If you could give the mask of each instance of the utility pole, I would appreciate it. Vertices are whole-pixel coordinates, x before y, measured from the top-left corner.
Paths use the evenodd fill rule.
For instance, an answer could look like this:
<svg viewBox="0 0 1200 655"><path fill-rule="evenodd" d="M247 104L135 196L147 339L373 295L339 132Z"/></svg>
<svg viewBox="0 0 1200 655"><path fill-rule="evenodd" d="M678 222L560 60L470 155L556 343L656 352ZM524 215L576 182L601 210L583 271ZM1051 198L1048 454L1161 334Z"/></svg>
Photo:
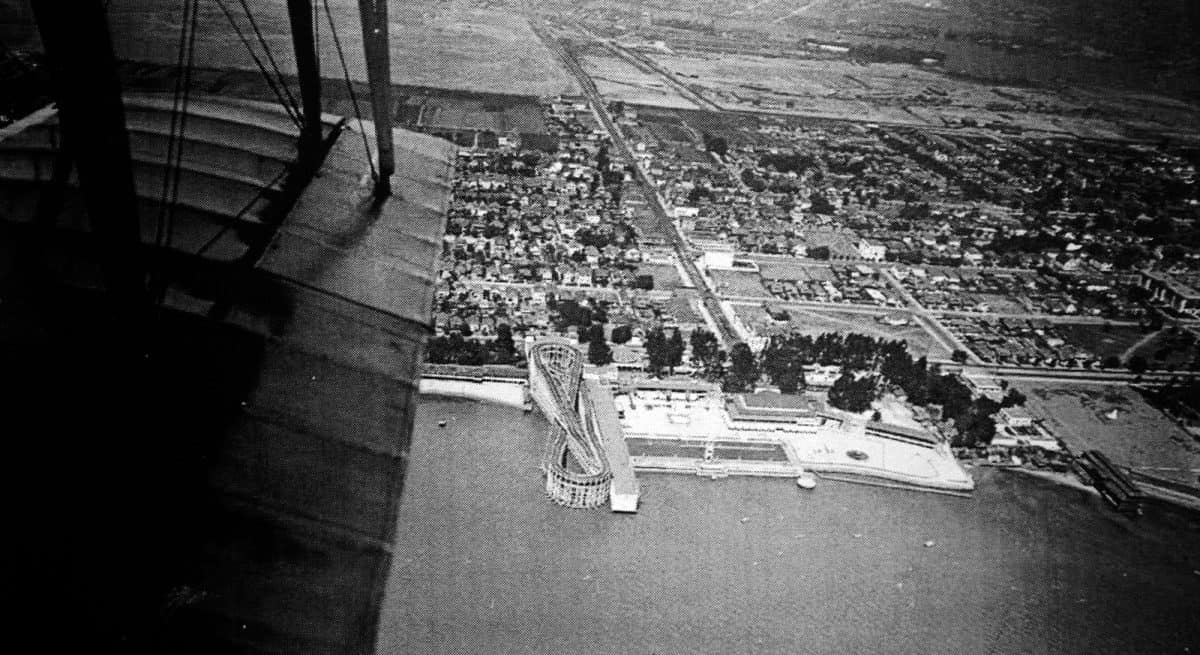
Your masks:
<svg viewBox="0 0 1200 655"><path fill-rule="evenodd" d="M393 139L391 123L389 23L388 19L387 0L359 0L360 16L369 87L378 149L379 176L375 191L376 195L381 198L390 195L390 178L395 169Z"/></svg>
<svg viewBox="0 0 1200 655"><path fill-rule="evenodd" d="M121 90L105 10L100 0L86 0L73 4L70 11L64 11L60 3L43 0L33 0L32 6L53 78L64 149L74 162L92 231L99 247L106 283L120 310L134 309L145 300L144 270L135 186ZM56 177L70 169L64 160L56 165Z"/></svg>
<svg viewBox="0 0 1200 655"><path fill-rule="evenodd" d="M298 162L305 174L311 174L317 168L323 135L321 119L320 72L313 34L312 6L310 0L287 0L287 5L302 103L303 123L300 137Z"/></svg>

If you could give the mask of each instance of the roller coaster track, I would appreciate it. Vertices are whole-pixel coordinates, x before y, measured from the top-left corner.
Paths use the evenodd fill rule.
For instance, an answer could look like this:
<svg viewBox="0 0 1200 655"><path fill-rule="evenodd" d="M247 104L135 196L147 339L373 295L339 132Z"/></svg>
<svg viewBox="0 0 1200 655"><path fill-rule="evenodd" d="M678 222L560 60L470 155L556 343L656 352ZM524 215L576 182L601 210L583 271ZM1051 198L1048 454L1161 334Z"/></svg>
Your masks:
<svg viewBox="0 0 1200 655"><path fill-rule="evenodd" d="M580 393L583 364L581 353L569 343L552 340L533 344L529 353L530 394L552 426L542 461L542 468L546 476L546 493L552 500L564 506L582 508L598 507L609 499L612 476L594 419L595 413L590 396Z"/></svg>

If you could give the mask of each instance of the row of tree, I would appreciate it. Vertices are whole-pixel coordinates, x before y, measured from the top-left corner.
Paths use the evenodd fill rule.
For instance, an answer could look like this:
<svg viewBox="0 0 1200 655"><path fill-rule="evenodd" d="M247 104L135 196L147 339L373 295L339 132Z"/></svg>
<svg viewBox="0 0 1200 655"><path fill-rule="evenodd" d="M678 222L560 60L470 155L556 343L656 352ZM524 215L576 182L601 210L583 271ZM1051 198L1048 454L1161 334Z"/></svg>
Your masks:
<svg viewBox="0 0 1200 655"><path fill-rule="evenodd" d="M929 365L925 357L913 360L904 341L875 338L860 334L825 333L817 336L795 334L774 336L757 359L743 343L735 345L730 354L730 365L724 372L724 389L731 392L751 389L763 374L784 393L794 393L805 388L804 367L816 364L841 366L845 371L828 390L828 401L833 407L856 413L866 411L885 388L899 388L911 403L919 406L940 405L942 418L953 421L956 433L953 446L971 446L989 443L995 431L993 416L1001 407L1024 404L1025 396L1011 388L1000 403L985 397L973 398L970 390L956 375L944 374Z"/></svg>
<svg viewBox="0 0 1200 655"><path fill-rule="evenodd" d="M427 346L427 361L438 364L481 365L495 364L504 365L519 364L524 358L515 345L510 326L501 323L497 327L495 339L471 339L459 331L430 339Z"/></svg>

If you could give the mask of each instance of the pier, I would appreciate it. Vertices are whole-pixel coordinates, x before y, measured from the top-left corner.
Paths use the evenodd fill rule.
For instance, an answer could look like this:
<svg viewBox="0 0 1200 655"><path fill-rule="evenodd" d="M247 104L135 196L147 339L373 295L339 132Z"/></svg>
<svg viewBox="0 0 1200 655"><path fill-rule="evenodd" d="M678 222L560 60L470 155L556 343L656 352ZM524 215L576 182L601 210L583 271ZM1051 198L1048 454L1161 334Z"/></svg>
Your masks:
<svg viewBox="0 0 1200 655"><path fill-rule="evenodd" d="M594 433L599 435L612 472L612 478L610 492L610 504L612 511L630 513L637 512L640 491L629 452L618 417L612 392L595 380L584 380L584 394L587 400L586 404Z"/></svg>

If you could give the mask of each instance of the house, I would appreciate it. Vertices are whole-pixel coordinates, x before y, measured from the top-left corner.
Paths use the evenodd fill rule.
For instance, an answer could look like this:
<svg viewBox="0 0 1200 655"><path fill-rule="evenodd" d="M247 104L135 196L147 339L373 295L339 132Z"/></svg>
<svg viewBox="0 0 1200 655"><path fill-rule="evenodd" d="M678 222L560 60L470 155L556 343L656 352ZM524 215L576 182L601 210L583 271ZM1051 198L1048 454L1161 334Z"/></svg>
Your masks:
<svg viewBox="0 0 1200 655"><path fill-rule="evenodd" d="M1200 312L1200 291L1168 274L1149 271L1143 271L1140 275L1139 285L1151 291L1153 299L1165 302L1178 311L1195 315Z"/></svg>
<svg viewBox="0 0 1200 655"><path fill-rule="evenodd" d="M1002 408L999 413L999 417L1004 424L1013 427L1030 427L1033 423L1033 417L1022 407L1016 406Z"/></svg>
<svg viewBox="0 0 1200 655"><path fill-rule="evenodd" d="M964 371L961 376L964 382L973 393L998 401L1003 397L1004 389L1001 385L998 379L990 375L975 373L969 373Z"/></svg>
<svg viewBox="0 0 1200 655"><path fill-rule="evenodd" d="M883 244L862 238L857 245L858 253L861 258L866 260L879 262L883 261L886 255L887 249Z"/></svg>
<svg viewBox="0 0 1200 655"><path fill-rule="evenodd" d="M764 432L810 430L819 427L825 423L823 403L805 395L782 394L774 391L761 391L763 392L734 394L727 397L725 407L728 427L734 430Z"/></svg>

